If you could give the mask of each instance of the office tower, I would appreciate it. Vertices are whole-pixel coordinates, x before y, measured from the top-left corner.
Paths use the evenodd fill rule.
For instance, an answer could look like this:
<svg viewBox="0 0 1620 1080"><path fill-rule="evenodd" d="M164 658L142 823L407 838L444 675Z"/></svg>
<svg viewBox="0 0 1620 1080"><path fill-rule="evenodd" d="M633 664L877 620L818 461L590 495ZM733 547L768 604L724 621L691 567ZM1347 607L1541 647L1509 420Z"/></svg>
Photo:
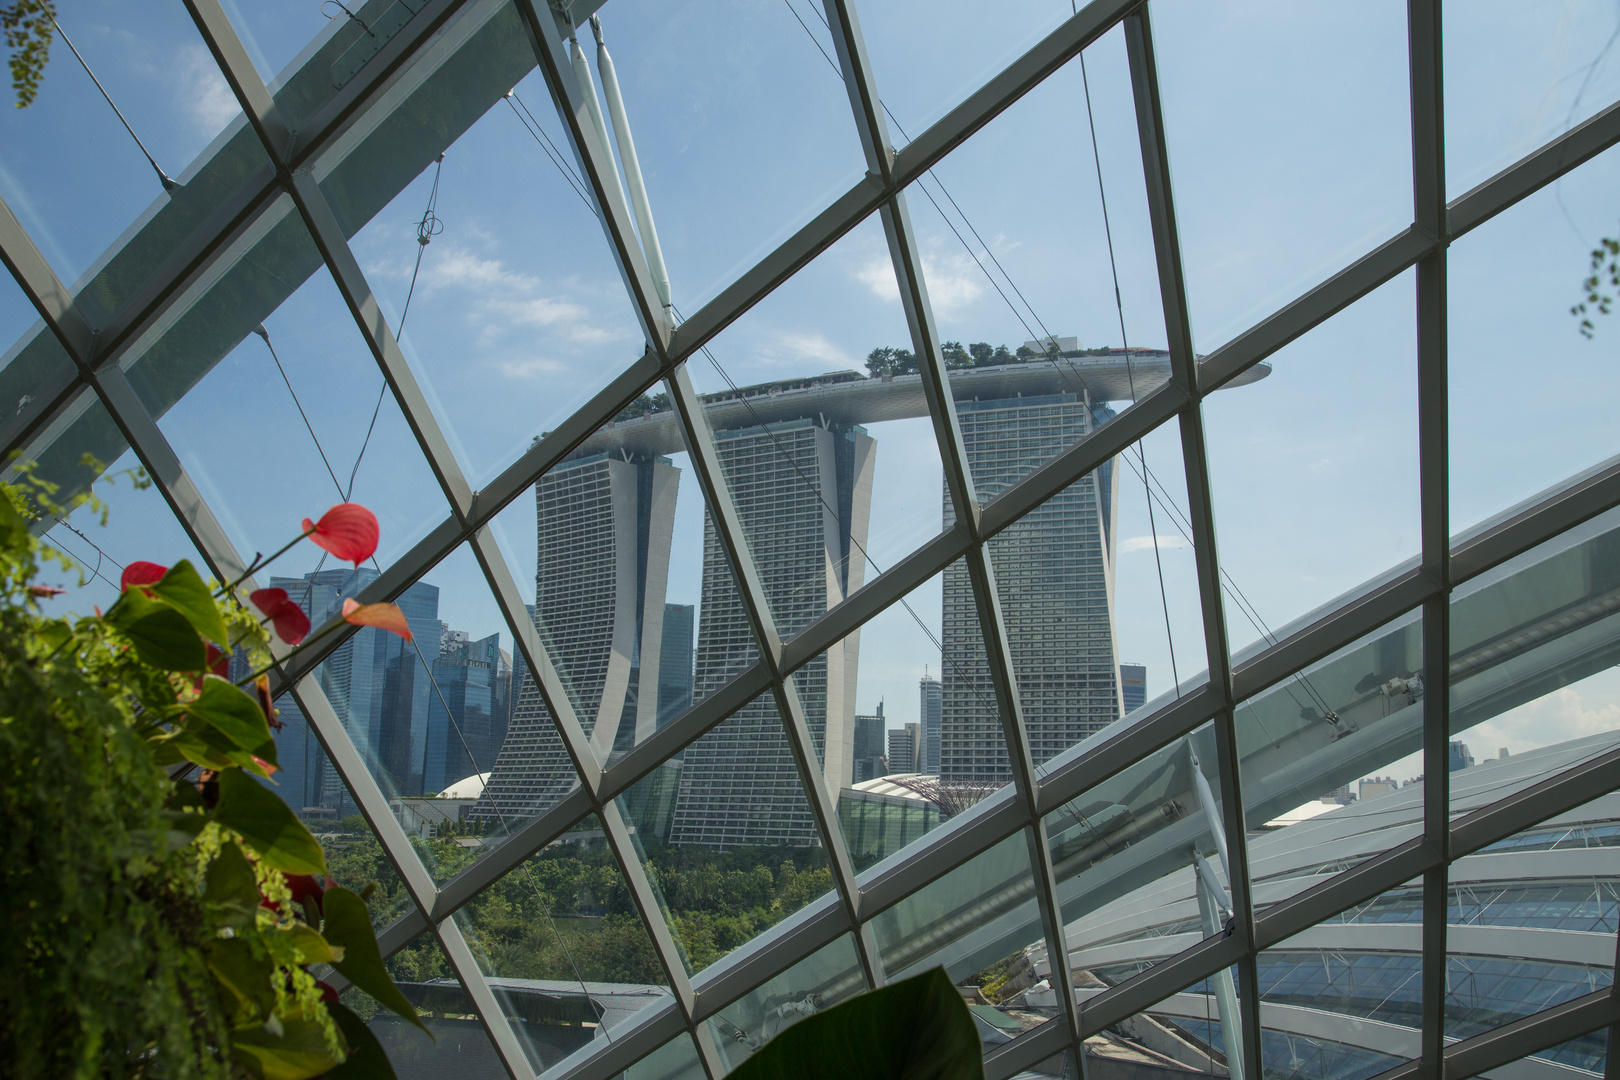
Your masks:
<svg viewBox="0 0 1620 1080"><path fill-rule="evenodd" d="M693 692L693 640L695 605L665 604L658 684L657 726L661 727L691 707Z"/></svg>
<svg viewBox="0 0 1620 1080"><path fill-rule="evenodd" d="M446 646L432 667L437 690L429 700L428 735L424 756L423 792L439 792L460 780L490 770L500 746L497 734L497 681L500 662L499 633L473 642L465 632L455 632L442 638Z"/></svg>
<svg viewBox="0 0 1620 1080"><path fill-rule="evenodd" d="M990 551L1032 755L1038 765L1119 717L1118 669L1112 629L1113 565L1112 550L1117 483L1112 460L1081 479L1000 534ZM944 574L941 775L948 779L1008 782L1011 773L975 604L964 561L949 566ZM958 418L978 497L985 504L1113 416L1105 404L1094 405L1082 394L1064 391L1032 396L957 401ZM944 500L944 526L953 526L955 516L947 489Z"/></svg>
<svg viewBox="0 0 1620 1080"><path fill-rule="evenodd" d="M715 433L715 445L778 632L786 640L861 585L865 564L859 550L866 540L876 443L861 428L802 419ZM774 700L768 695L750 704L687 749L671 831L671 843L725 846L770 843L808 844L820 842ZM851 775L859 634L853 632L794 674L795 688L823 770L822 781L835 799ZM711 518L706 519L694 692L696 702L717 689L755 656L749 624Z"/></svg>
<svg viewBox="0 0 1620 1080"><path fill-rule="evenodd" d="M1460 741L1451 741L1449 745L1449 771L1454 772L1471 767L1476 763L1468 745Z"/></svg>
<svg viewBox="0 0 1620 1080"><path fill-rule="evenodd" d="M1122 714L1128 714L1146 703L1146 670L1145 665L1122 662L1119 666L1122 707Z"/></svg>
<svg viewBox="0 0 1620 1080"><path fill-rule="evenodd" d="M333 708L387 794L420 794L427 739L428 702L432 694L428 671L436 658L440 631L437 587L418 581L396 599L415 636L415 644L376 627L361 627L316 668L316 675ZM291 599L302 606L317 626L340 610L344 600L354 597L378 575L373 569L329 569L298 577L271 577L270 586L285 589ZM309 803L344 811L354 807L335 771L322 767L317 798ZM420 654L416 646L428 643ZM306 758L316 757L306 748Z"/></svg>
<svg viewBox="0 0 1620 1080"><path fill-rule="evenodd" d="M919 755L921 736L921 726L916 723L907 723L903 727L889 730L887 734L889 770L891 774L914 774L919 772Z"/></svg>
<svg viewBox="0 0 1620 1080"><path fill-rule="evenodd" d="M925 674L919 681L921 744L919 771L925 774L936 776L940 774L941 730L941 686L939 681Z"/></svg>
<svg viewBox="0 0 1620 1080"><path fill-rule="evenodd" d="M535 625L579 722L599 760L637 743L656 730L665 591L679 472L666 457L604 452L561 463L536 481L537 549ZM574 769L532 676L525 671L505 740L481 799L468 816L488 822L543 812L575 784Z"/></svg>
<svg viewBox="0 0 1620 1080"><path fill-rule="evenodd" d="M884 743L886 723L883 711L884 707L881 700L874 715L857 715L854 719L853 750L853 784L879 778L887 772Z"/></svg>
<svg viewBox="0 0 1620 1080"><path fill-rule="evenodd" d="M487 769L493 767L493 761L503 744L510 718L512 699L512 681L513 671L512 656L504 649L498 649L494 694L494 703L491 735L492 757Z"/></svg>

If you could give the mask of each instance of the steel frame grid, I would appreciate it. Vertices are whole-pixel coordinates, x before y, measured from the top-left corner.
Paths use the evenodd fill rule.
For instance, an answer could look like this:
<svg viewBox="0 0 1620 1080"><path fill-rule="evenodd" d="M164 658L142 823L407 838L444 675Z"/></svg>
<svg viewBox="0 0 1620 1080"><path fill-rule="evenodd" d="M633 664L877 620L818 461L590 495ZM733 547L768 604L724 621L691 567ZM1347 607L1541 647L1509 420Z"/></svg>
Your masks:
<svg viewBox="0 0 1620 1080"><path fill-rule="evenodd" d="M415 909L379 935L386 955L433 928L513 1078L534 1076L452 916L470 899L586 814L598 814L668 976L673 997L636 1015L606 1047L589 1047L547 1074L596 1080L621 1070L685 1030L712 1080L724 1072L706 1018L833 939L853 931L868 984L884 979L869 926L872 917L1012 834L1027 831L1047 948L1064 949L1042 814L1204 723L1215 721L1227 833L1236 843L1231 886L1239 916L1229 934L1208 939L1075 1008L1064 1025L1047 1024L994 1051L985 1064L994 1080L1058 1053L1080 1066L1083 1039L1193 982L1235 963L1243 980L1241 1051L1250 1076L1259 1075L1259 1006L1253 980L1259 950L1416 875L1444 884L1448 862L1616 787L1617 751L1449 822L1443 768L1432 768L1446 744L1446 609L1451 587L1620 502L1620 465L1587 474L1473 537L1452 539L1446 516L1445 245L1620 140L1620 103L1600 113L1449 204L1444 203L1439 0L1409 0L1415 224L1199 362L1192 355L1147 7L1117 0L1092 2L897 154L889 143L851 0L825 0L870 175L678 328L665 323L625 207L601 181L607 151L596 144L562 54L566 26L529 0L515 0L576 158L596 197L604 229L648 339L647 354L481 492L468 486L311 172L321 150L377 105L388 79L407 66L469 1L434 0L304 132L289 132L216 0L184 1L266 151L266 163L109 324L93 328L7 206L0 202L0 255L73 362L0 429L7 451L26 445L87 391L108 411L215 575L223 579L245 566L115 361L282 190L291 195L450 503L453 515L378 578L365 599L391 599L462 543L469 544L558 726L582 785L461 876L436 887L388 811L382 793L310 673L343 636L277 671L279 688L292 691L408 887ZM1172 381L981 509L974 496L902 189L1102 33L1124 22L1174 374ZM681 365L708 340L874 210L883 218L959 523L871 582L785 645L777 637L700 404ZM1418 269L1422 566L1368 586L1321 619L1234 667L1227 650L1200 412L1202 397L1412 265ZM489 519L625 404L661 378L667 381L706 501L715 515L760 649L760 661L610 769L596 760L524 609L517 583L485 527ZM1032 768L987 548L988 539L1172 416L1181 426L1210 680L1122 733L1089 740L1037 771ZM856 880L821 780L791 677L797 668L958 558L968 559L1016 776L1010 788ZM1417 605L1425 610L1426 774L1425 834L1256 915L1248 902L1239 770L1231 729L1233 705ZM767 690L774 696L834 869L834 891L693 979L687 976L613 799L652 768ZM1461 1079L1620 1019L1616 995L1603 991L1452 1046L1426 1034L1422 1058L1385 1074ZM1438 1019L1433 958L1445 958L1444 910L1424 923L1425 1020Z"/></svg>

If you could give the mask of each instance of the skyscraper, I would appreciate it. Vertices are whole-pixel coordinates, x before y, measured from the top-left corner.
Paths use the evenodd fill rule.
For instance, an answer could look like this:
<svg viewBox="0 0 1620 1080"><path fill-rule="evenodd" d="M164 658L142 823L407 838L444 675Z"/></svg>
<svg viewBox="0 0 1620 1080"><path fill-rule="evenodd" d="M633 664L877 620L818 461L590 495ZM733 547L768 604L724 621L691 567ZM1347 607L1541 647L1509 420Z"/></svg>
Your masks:
<svg viewBox="0 0 1620 1080"><path fill-rule="evenodd" d="M1122 705L1122 714L1127 714L1146 704L1146 667L1140 664L1122 663L1119 665Z"/></svg>
<svg viewBox="0 0 1620 1080"><path fill-rule="evenodd" d="M1113 629L1113 534L1117 483L1112 461L1080 479L1004 532L989 547L1033 757L1038 765L1117 718L1120 706ZM944 571L943 642L947 661L942 672L940 773L949 779L1007 782L1012 778L966 565L958 561ZM959 421L978 497L982 505L1112 417L1112 410L1071 391L1036 396L957 402ZM946 528L955 523L948 490L943 504Z"/></svg>
<svg viewBox="0 0 1620 1080"><path fill-rule="evenodd" d="M881 700L874 715L857 715L854 719L853 753L854 757L852 783L859 783L877 778L887 773L885 738L886 723Z"/></svg>
<svg viewBox="0 0 1620 1080"><path fill-rule="evenodd" d="M920 772L919 755L921 737L921 726L916 723L908 723L900 727L887 731L889 773L894 774L911 774Z"/></svg>
<svg viewBox="0 0 1620 1080"><path fill-rule="evenodd" d="M921 744L919 772L936 776L940 774L941 736L941 686L938 680L926 675L919 680Z"/></svg>
<svg viewBox="0 0 1620 1080"><path fill-rule="evenodd" d="M428 730L429 667L438 658L438 587L418 581L396 599L412 630L414 644L373 626L357 630L316 669L316 675L333 708L388 794L418 794L422 793ZM270 586L286 589L291 599L303 606L315 625L323 623L378 576L375 570L364 568L322 570L300 577L271 577ZM337 775L307 745L298 748L312 765L298 780L314 800L305 804L343 810L353 805ZM288 695L279 707L297 709Z"/></svg>
<svg viewBox="0 0 1620 1080"><path fill-rule="evenodd" d="M535 483L537 518L536 628L595 753L602 760L650 735L656 728L665 595L678 473L667 457L601 453L561 463ZM541 813L575 784L574 769L531 675L525 671L505 740L483 794L469 816L487 821Z"/></svg>
<svg viewBox="0 0 1620 1080"><path fill-rule="evenodd" d="M808 418L757 428L715 432L715 444L778 631L785 640L858 588L864 579L864 561L858 550L866 541L876 443L859 426L824 425ZM743 709L687 749L670 836L672 843L718 846L766 843L810 844L819 839L774 700L766 695ZM796 672L795 687L823 768L822 780L834 797L852 775L853 733L859 634L854 632ZM694 701L716 690L756 656L747 618L711 518L706 520Z"/></svg>
<svg viewBox="0 0 1620 1080"><path fill-rule="evenodd" d="M500 663L499 633L471 642L464 631L441 639L446 643L432 669L438 690L429 700L423 786L424 793L441 791L452 784L471 775L489 771L499 750L501 732L497 732L498 674Z"/></svg>
<svg viewBox="0 0 1620 1080"><path fill-rule="evenodd" d="M657 726L661 727L691 706L693 691L693 639L695 606L665 603L658 685Z"/></svg>

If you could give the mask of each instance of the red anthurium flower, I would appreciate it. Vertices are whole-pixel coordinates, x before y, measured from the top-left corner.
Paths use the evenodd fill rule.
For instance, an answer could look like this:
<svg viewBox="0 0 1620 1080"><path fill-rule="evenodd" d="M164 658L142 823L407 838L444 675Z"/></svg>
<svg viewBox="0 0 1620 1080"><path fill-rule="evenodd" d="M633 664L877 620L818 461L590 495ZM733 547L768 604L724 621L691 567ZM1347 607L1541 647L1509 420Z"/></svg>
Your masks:
<svg viewBox="0 0 1620 1080"><path fill-rule="evenodd" d="M342 615L345 620L354 625L379 627L397 635L408 641L413 637L408 621L399 607L391 603L360 604L351 598L344 600Z"/></svg>
<svg viewBox="0 0 1620 1080"><path fill-rule="evenodd" d="M310 619L296 602L292 601L285 590L280 588L266 588L253 591L248 599L271 620L277 635L288 644L298 644L308 633L311 626Z"/></svg>
<svg viewBox="0 0 1620 1080"><path fill-rule="evenodd" d="M318 910L322 910L322 899L325 890L321 879L313 875L286 875L286 879L294 903L302 906L307 898L312 900Z"/></svg>
<svg viewBox="0 0 1620 1080"><path fill-rule="evenodd" d="M40 598L48 598L64 594L67 590L63 588L41 585L29 585L28 592L31 597Z"/></svg>
<svg viewBox="0 0 1620 1080"><path fill-rule="evenodd" d="M305 518L302 524L305 533L318 546L340 559L350 561L357 567L377 550L379 538L379 527L375 514L357 503L339 503L326 512L317 523Z"/></svg>
<svg viewBox="0 0 1620 1080"><path fill-rule="evenodd" d="M315 984L321 989L323 1003L328 1004L340 1003L340 995L331 985L318 979Z"/></svg>
<svg viewBox="0 0 1620 1080"><path fill-rule="evenodd" d="M143 561L136 561L127 565L123 570L120 581L121 590L128 589L131 585L142 586L156 584L167 572L168 568L154 563Z"/></svg>
<svg viewBox="0 0 1620 1080"><path fill-rule="evenodd" d="M212 674L222 678L228 678L229 672L230 654L224 652L211 643L206 643L206 655L204 671L196 676L192 683L193 690L200 693L202 689L206 674Z"/></svg>

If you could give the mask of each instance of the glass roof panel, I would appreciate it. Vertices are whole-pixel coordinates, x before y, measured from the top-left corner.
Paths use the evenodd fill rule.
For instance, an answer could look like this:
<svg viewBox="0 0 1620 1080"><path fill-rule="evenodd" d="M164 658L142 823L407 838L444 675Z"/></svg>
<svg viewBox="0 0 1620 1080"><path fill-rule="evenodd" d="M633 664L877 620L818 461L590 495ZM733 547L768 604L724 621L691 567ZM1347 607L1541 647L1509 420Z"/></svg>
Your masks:
<svg viewBox="0 0 1620 1080"><path fill-rule="evenodd" d="M919 375L884 381L873 368L875 350L896 345L909 353L910 334L902 311L883 228L874 214L726 329L687 363L695 386L709 399L706 415L781 637L786 640L939 531L940 458Z"/></svg>
<svg viewBox="0 0 1620 1080"><path fill-rule="evenodd" d="M829 1008L868 988L858 958L853 936L845 934L706 1020L716 1045L729 1069L735 1069L756 1051L800 1019Z"/></svg>
<svg viewBox="0 0 1620 1080"><path fill-rule="evenodd" d="M0 191L61 278L70 284L100 263L102 255L130 225L171 201L152 162L173 180L187 179L191 164L240 113L237 102L183 6L99 4L62 12L58 23L143 144L144 152L60 34L56 36L36 100L26 108L6 108L0 122L0 141L6 148L6 163L0 170Z"/></svg>
<svg viewBox="0 0 1620 1080"><path fill-rule="evenodd" d="M1212 395L1204 403L1205 435L1226 596L1228 631L1234 652L1252 643L1276 641L1276 629L1419 553L1416 332L1413 271L1408 271L1270 356L1270 374L1256 384Z"/></svg>
<svg viewBox="0 0 1620 1080"><path fill-rule="evenodd" d="M361 229L352 244L393 327L400 328L401 346L475 486L482 486L528 447L532 439L558 425L644 352L645 340L593 208L576 191L584 188L539 74L530 73L507 99L498 101L446 150L441 163L429 159L424 169Z"/></svg>
<svg viewBox="0 0 1620 1080"><path fill-rule="evenodd" d="M353 500L371 509L378 517L382 537L370 569L385 568L449 515L449 507L418 445L328 273L322 267L262 324L266 337L249 332L163 417L160 426L244 558L255 552L274 553L295 536L303 517L317 518L332 504ZM275 575L292 576L335 567L313 544L299 544L273 565ZM139 365L130 374L149 400L168 395Z"/></svg>
<svg viewBox="0 0 1620 1080"><path fill-rule="evenodd" d="M1612 44L1620 19L1613 10L1600 5L1563 5L1551 10L1500 2L1449 6L1443 16L1447 194L1453 199L1620 99L1620 67Z"/></svg>
<svg viewBox="0 0 1620 1080"><path fill-rule="evenodd" d="M1235 967L1172 995L1089 1038L1084 1043L1086 1069L1105 1074L1115 1069L1170 1074L1189 1077L1227 1078L1233 1074L1227 1063L1228 1032L1235 1043L1239 1024L1233 1008L1224 1013L1217 1003L1216 986L1225 984L1233 988L1228 1002L1238 1002ZM1081 1004L1135 973L1132 965L1123 964L1104 969L1076 972L1077 994ZM1046 989L1039 999L1052 999L1052 990Z"/></svg>
<svg viewBox="0 0 1620 1080"><path fill-rule="evenodd" d="M878 88L890 114L891 139L900 148L1071 16L1058 4L1021 0L989 8L954 0L920 7L906 4L864 4L855 6ZM797 14L834 57L824 18L812 0L792 0Z"/></svg>
<svg viewBox="0 0 1620 1080"><path fill-rule="evenodd" d="M308 50L316 48L326 39L343 30L350 20L334 5L313 5L296 0L261 0L246 2L219 0L261 79L269 85L286 69L291 69L298 58ZM373 19L394 0L371 0L367 3L348 3L347 7L360 19Z"/></svg>
<svg viewBox="0 0 1620 1080"><path fill-rule="evenodd" d="M720 10L710 5L618 0L602 7L599 15L665 263L675 306L687 316L859 180L867 170L842 79L791 13L775 5L729 4ZM623 147L597 46L588 27L580 27L579 38L585 65L592 71L611 140Z"/></svg>
<svg viewBox="0 0 1620 1080"><path fill-rule="evenodd" d="M1414 609L1240 704L1233 713L1241 764L1251 892L1257 912L1306 890L1324 878L1415 838L1422 833L1422 784L1411 784L1411 775L1423 772L1420 759L1423 713L1421 612Z"/></svg>
<svg viewBox="0 0 1620 1080"><path fill-rule="evenodd" d="M1362 1080L1420 1055L1421 947L1422 934L1421 883L1414 882L1323 921L1261 953L1256 961L1262 1000L1262 1051L1268 1069L1295 1069L1291 1074L1312 1080Z"/></svg>
<svg viewBox="0 0 1620 1080"><path fill-rule="evenodd" d="M670 1041L629 1068L622 1074L626 1080L704 1080L707 1076L691 1036L683 1032Z"/></svg>
<svg viewBox="0 0 1620 1080"><path fill-rule="evenodd" d="M39 601L40 610L48 616L91 615L95 609L108 610L120 595L120 576L125 566L140 559L168 567L187 559L207 582L213 575L158 489L149 484L135 454L125 450L89 489L101 506L89 502L51 520L41 535L45 543L69 558L74 565L68 569L55 562L41 562L40 581L69 591L65 594ZM82 467L62 469L49 455L32 472L42 479L93 474ZM92 399L85 410L87 423L112 425L100 402Z"/></svg>
<svg viewBox="0 0 1620 1080"><path fill-rule="evenodd" d="M941 966L967 999L986 1052L1050 1020L1058 1011L1028 1000L1040 961L1046 958L1047 946L1036 905L1027 834L1021 830L877 915L870 923L888 977L892 982Z"/></svg>
<svg viewBox="0 0 1620 1080"><path fill-rule="evenodd" d="M1612 361L1616 331L1611 319L1592 310L1592 338L1584 337L1571 305L1584 301L1590 254L1600 237L1615 233L1611 193L1620 179L1620 151L1611 149L1454 242L1447 260L1451 527L1456 533L1588 467L1610 458L1615 452L1611 412L1604 403L1620 389L1620 375ZM1510 411L1502 412L1504 388L1522 384L1522 371L1539 356L1557 357L1545 370L1556 373L1558 382L1513 397ZM1504 437L1504 423L1515 435Z"/></svg>
<svg viewBox="0 0 1620 1080"><path fill-rule="evenodd" d="M1217 835L1223 800L1213 725L1207 724L1086 791L1045 817L1072 967L1076 970L1112 971L1120 963L1146 969L1208 938L1224 933L1232 909L1224 829Z"/></svg>
<svg viewBox="0 0 1620 1080"><path fill-rule="evenodd" d="M1620 627L1610 611L1620 593L1614 554L1620 544L1620 517L1612 510L1515 558L1454 593L1451 606L1451 803L1456 810L1470 809L1504 797L1620 745L1620 711L1615 705L1620 686L1614 667L1620 656Z"/></svg>
<svg viewBox="0 0 1620 1080"><path fill-rule="evenodd" d="M668 998L667 980L650 937L631 899L622 872L594 815L583 819L558 841L532 856L454 914L537 1075L596 1038L608 1038L638 1011Z"/></svg>
<svg viewBox="0 0 1620 1080"><path fill-rule="evenodd" d="M426 931L386 961L390 973L431 1034L431 1038L356 989L347 989L340 1000L365 1020L383 1048L400 1080L421 1080L450 1073L466 1080L504 1080L508 1075L473 1006L471 999L457 978L441 945L432 931Z"/></svg>
<svg viewBox="0 0 1620 1080"><path fill-rule="evenodd" d="M795 672L793 680L808 713L827 716L827 736L816 747L829 792L837 795L837 820L857 872L882 861L979 802L1011 780L1005 761L1005 736L983 658L976 607L965 596L966 566L960 559ZM951 596L948 619L941 601ZM827 763L828 747L836 760Z"/></svg>
<svg viewBox="0 0 1620 1080"><path fill-rule="evenodd" d="M1177 0L1158 0L1152 5L1154 41L1169 155L1175 178L1175 207L1196 347L1203 353L1216 348L1400 231L1412 221L1410 117L1406 5L1395 0L1346 4L1289 2L1237 9Z"/></svg>

